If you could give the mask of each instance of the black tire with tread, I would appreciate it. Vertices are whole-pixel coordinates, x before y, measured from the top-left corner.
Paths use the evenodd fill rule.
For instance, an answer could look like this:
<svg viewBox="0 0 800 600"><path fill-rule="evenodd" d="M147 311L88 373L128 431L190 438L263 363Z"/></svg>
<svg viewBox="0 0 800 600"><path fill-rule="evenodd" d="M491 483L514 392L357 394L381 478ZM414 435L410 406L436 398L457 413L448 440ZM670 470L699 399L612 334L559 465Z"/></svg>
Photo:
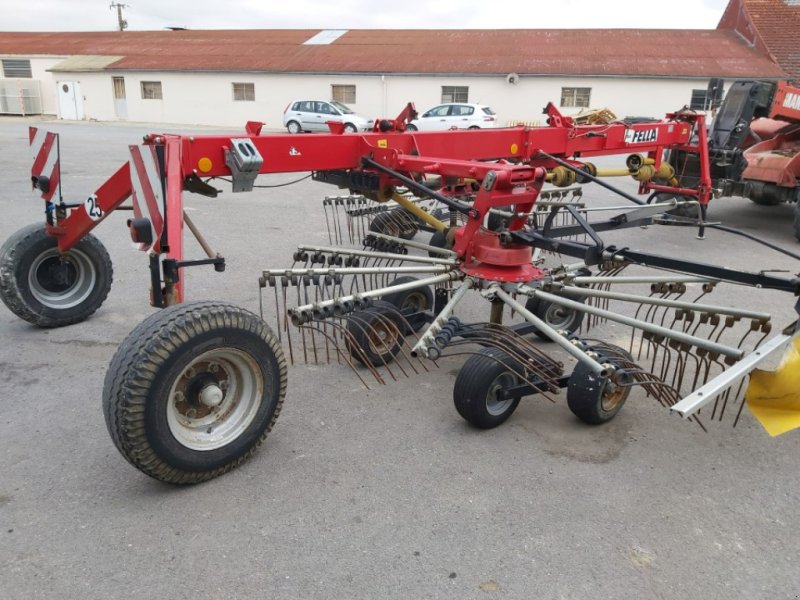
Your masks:
<svg viewBox="0 0 800 600"><path fill-rule="evenodd" d="M443 230L438 230L434 232L428 242L428 245L438 248L449 250L452 250L452 244L450 239L448 239L448 234L451 228L447 228ZM445 254L429 250L428 252L429 256L437 258L442 258Z"/></svg>
<svg viewBox="0 0 800 600"><path fill-rule="evenodd" d="M83 321L93 314L104 302L110 290L113 278L113 268L110 256L104 246L95 236L88 234L76 243L73 249L61 254L68 259L78 253L91 262L95 272L96 279L88 295L78 305L62 308L46 305L36 298L31 291L28 278L35 261L43 254L57 249L57 239L47 234L43 224L32 224L15 232L0 248L0 298L7 307L20 318L40 327L59 327Z"/></svg>
<svg viewBox="0 0 800 600"><path fill-rule="evenodd" d="M391 210L379 213L373 218L369 226L369 231L409 240L415 236L419 229L419 225L415 217L403 208L396 208Z"/></svg>
<svg viewBox="0 0 800 600"><path fill-rule="evenodd" d="M623 385L619 386L612 390L609 386L613 384L607 379L594 374L592 370L582 362L578 362L569 379L567 387L567 398L568 406L575 416L585 423L595 425L606 423L617 415L627 400L631 389L629 385L632 381L631 375L620 370L615 375ZM631 355L625 350L617 346L611 346L614 351L601 347L595 349L599 357L598 361L602 363L606 362L619 366L620 360L616 353L622 354L627 360L632 360ZM618 394L612 407L607 411L603 406L604 396L609 393Z"/></svg>
<svg viewBox="0 0 800 600"><path fill-rule="evenodd" d="M393 305L403 315L411 329L408 333L419 331L427 322L425 315L420 313L432 310L434 305L434 295L430 285L405 291L400 291L387 294L382 297L383 301ZM418 281L418 278L410 276L401 276L390 281L389 286L398 285Z"/></svg>
<svg viewBox="0 0 800 600"><path fill-rule="evenodd" d="M467 360L459 371L453 389L454 405L460 416L473 426L482 429L494 428L506 421L517 408L521 398L515 398L500 407L501 412L492 415L487 406L490 394L495 393L497 386L502 387L504 382L499 379L504 378L509 383L517 384L520 378L508 368L517 368L516 362L505 352L497 348L488 347L482 349Z"/></svg>
<svg viewBox="0 0 800 600"><path fill-rule="evenodd" d="M391 304L378 300L366 309L353 312L346 318L346 328L349 335L345 344L350 355L362 365L378 367L390 363L402 348L403 340L403 325L398 310ZM382 332L386 338L379 337Z"/></svg>
<svg viewBox="0 0 800 600"><path fill-rule="evenodd" d="M247 310L220 302L197 302L173 306L153 314L133 329L119 347L108 368L103 388L103 409L107 428L116 447L133 466L155 479L174 484L194 484L214 478L235 468L252 456L271 430L281 411L287 384L286 363L279 341L265 322ZM248 354L257 364L265 386L256 414L244 431L228 444L208 451L199 451L184 446L171 434L166 418L170 385L193 359L211 349L232 348Z"/></svg>
<svg viewBox="0 0 800 600"><path fill-rule="evenodd" d="M549 325L558 330L565 330L570 333L575 333L581 326L584 316L584 312L558 306L551 302L537 299L538 298L530 298L524 307ZM537 328L534 331L538 337L545 341L552 341L550 338ZM581 301L584 298L568 298L572 300Z"/></svg>

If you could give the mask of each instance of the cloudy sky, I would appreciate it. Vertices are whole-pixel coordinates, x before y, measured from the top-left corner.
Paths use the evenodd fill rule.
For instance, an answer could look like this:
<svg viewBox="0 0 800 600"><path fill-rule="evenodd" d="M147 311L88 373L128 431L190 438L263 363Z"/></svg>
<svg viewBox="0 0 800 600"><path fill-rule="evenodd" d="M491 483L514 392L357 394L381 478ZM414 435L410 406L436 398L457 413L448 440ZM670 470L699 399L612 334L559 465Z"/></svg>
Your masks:
<svg viewBox="0 0 800 600"><path fill-rule="evenodd" d="M672 0L654 3L624 0L529 0L495 3L490 0L410 0L388 3L371 0L295 0L280 2L266 0L218 0L214 2L199 2L195 0L121 0L128 5L123 12L131 30L156 30L173 26L195 29L263 29L284 28L307 29L346 29L569 28L656 28L711 29L715 28L729 0ZM109 8L110 0L39 0L24 2L17 0L0 0L0 31L99 31L117 29L116 11Z"/></svg>

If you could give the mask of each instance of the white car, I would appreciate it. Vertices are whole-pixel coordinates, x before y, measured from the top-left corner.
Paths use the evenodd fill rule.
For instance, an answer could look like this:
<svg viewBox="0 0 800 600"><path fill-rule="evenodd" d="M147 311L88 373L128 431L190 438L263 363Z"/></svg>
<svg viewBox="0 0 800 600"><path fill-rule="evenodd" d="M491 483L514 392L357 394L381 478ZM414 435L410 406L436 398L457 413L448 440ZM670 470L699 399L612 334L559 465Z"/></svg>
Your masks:
<svg viewBox="0 0 800 600"><path fill-rule="evenodd" d="M283 117L283 124L290 133L312 132L319 131L329 131L328 121L344 123L344 131L348 133L359 131L368 131L372 129L374 121L356 113L346 105L335 101L330 102L310 100L292 101L286 108Z"/></svg>
<svg viewBox="0 0 800 600"><path fill-rule="evenodd" d="M496 127L496 115L490 107L478 104L462 103L445 103L437 106L427 111L419 117L411 121L406 127L407 131L439 131L453 129L468 129L491 128Z"/></svg>

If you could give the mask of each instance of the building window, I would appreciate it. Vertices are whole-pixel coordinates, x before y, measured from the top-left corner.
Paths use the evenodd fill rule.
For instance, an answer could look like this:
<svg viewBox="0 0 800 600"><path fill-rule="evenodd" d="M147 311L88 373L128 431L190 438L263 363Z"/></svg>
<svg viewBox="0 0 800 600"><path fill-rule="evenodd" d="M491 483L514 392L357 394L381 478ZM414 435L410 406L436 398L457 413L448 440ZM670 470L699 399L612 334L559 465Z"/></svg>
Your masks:
<svg viewBox="0 0 800 600"><path fill-rule="evenodd" d="M255 101L255 92L254 83L232 83L233 91L233 101Z"/></svg>
<svg viewBox="0 0 800 600"><path fill-rule="evenodd" d="M706 89L693 89L691 94L690 109L697 110L708 110L708 95Z"/></svg>
<svg viewBox="0 0 800 600"><path fill-rule="evenodd" d="M331 97L332 101L348 104L352 104L356 102L356 85L331 85Z"/></svg>
<svg viewBox="0 0 800 600"><path fill-rule="evenodd" d="M590 106L591 88L562 87L561 96L561 107L576 107L585 108Z"/></svg>
<svg viewBox="0 0 800 600"><path fill-rule="evenodd" d="M142 99L162 99L162 85L160 81L141 81L141 95Z"/></svg>
<svg viewBox="0 0 800 600"><path fill-rule="evenodd" d="M122 77L112 77L112 83L114 98L118 100L123 100L126 98L124 78Z"/></svg>
<svg viewBox="0 0 800 600"><path fill-rule="evenodd" d="M27 59L3 59L2 64L4 76L6 78L32 78L31 62Z"/></svg>
<svg viewBox="0 0 800 600"><path fill-rule="evenodd" d="M442 86L442 102L445 103L464 102L468 102L468 92L469 88L466 86Z"/></svg>

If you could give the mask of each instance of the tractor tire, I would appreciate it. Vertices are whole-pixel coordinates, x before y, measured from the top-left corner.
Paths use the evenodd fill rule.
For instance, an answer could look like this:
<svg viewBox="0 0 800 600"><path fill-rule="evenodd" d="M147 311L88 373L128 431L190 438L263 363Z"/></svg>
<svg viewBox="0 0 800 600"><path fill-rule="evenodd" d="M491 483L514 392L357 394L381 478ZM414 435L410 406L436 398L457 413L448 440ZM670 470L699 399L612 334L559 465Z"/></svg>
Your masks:
<svg viewBox="0 0 800 600"><path fill-rule="evenodd" d="M798 194L798 199L795 204L793 212L794 218L794 233L797 240L800 241L800 194Z"/></svg>
<svg viewBox="0 0 800 600"><path fill-rule="evenodd" d="M416 219L408 212L400 207L389 211L378 213L372 220L369 226L369 231L403 239L408 240L412 239L417 233L419 229L419 225Z"/></svg>
<svg viewBox="0 0 800 600"><path fill-rule="evenodd" d="M404 340L403 331L404 327L397 310L393 305L382 301L376 301L368 308L354 312L346 318L346 327L348 334L345 344L350 356L365 366L377 367L386 365L392 361L402 348Z"/></svg>
<svg viewBox="0 0 800 600"><path fill-rule="evenodd" d="M595 425L606 423L616 416L628 398L633 380L631 375L623 371L617 371L614 376L616 381L601 377L593 372L589 367L582 362L578 362L568 381L567 390L567 399L568 405L573 414L585 423ZM614 353L602 348L595 349L600 356L599 361L618 365L620 360ZM632 360L631 355L622 348L614 346L614 350L622 355L628 360Z"/></svg>
<svg viewBox="0 0 800 600"><path fill-rule="evenodd" d="M286 363L279 342L267 324L253 313L232 305L218 302L197 302L173 306L152 315L136 327L120 345L108 368L103 389L103 409L108 430L116 447L133 466L155 479L174 484L192 484L212 479L238 466L251 457L272 428L281 410L287 386Z"/></svg>
<svg viewBox="0 0 800 600"><path fill-rule="evenodd" d="M508 419L518 406L520 398L501 400L497 398L497 391L517 385L520 381L519 377L509 369L509 365L516 369L516 364L507 353L497 348L489 347L482 349L467 360L458 373L453 390L454 405L459 415L475 428L486 429L497 427Z"/></svg>
<svg viewBox="0 0 800 600"><path fill-rule="evenodd" d="M419 288L390 293L383 296L382 300L394 306L407 321L410 329L406 334L419 331L428 321L424 313L431 311L434 306L434 295L430 285ZM403 276L392 280L388 285L392 286L417 281L417 277Z"/></svg>
<svg viewBox="0 0 800 600"><path fill-rule="evenodd" d="M109 293L113 277L113 269L110 257L102 243L91 234L87 234L69 250L63 253L58 250L56 238L47 234L43 224L33 224L16 232L0 248L0 297L5 305L17 316L39 327L60 327L85 320L101 306Z"/></svg>

